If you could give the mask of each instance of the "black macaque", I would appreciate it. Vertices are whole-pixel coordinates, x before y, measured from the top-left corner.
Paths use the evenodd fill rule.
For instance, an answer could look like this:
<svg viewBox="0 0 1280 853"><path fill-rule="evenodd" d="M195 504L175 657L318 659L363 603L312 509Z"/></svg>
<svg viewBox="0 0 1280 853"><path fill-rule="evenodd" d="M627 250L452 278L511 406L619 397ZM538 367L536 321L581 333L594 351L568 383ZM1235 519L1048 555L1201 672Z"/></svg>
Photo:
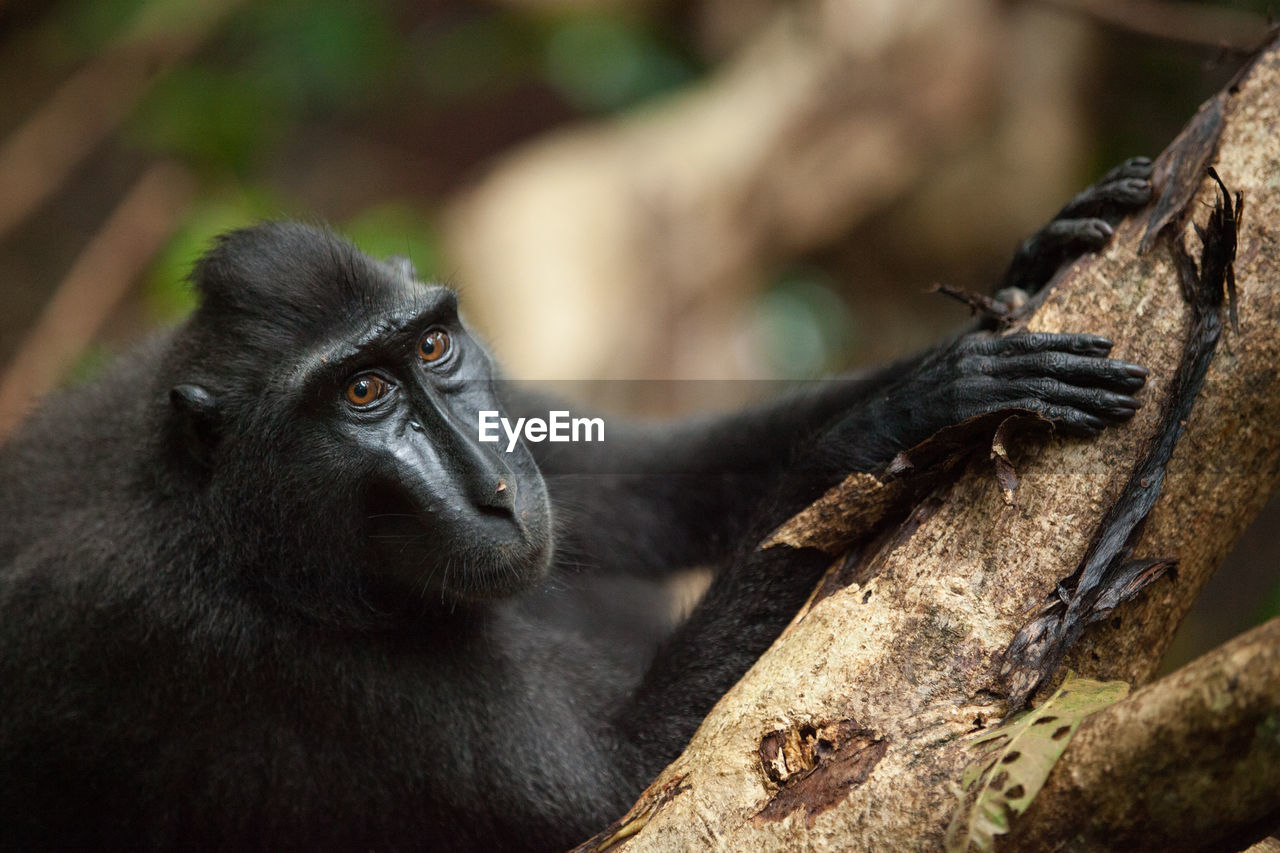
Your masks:
<svg viewBox="0 0 1280 853"><path fill-rule="evenodd" d="M679 752L711 704L745 671L802 604L827 562L819 553L758 551L762 535L852 470L875 470L897 452L970 415L1014 407L1042 412L1068 432L1087 435L1133 415L1145 370L1107 357L1111 343L1090 334L974 334L864 377L838 380L738 414L660 426L610 424L604 443L496 445L477 441L477 411L546 416L547 404L499 381L487 351L459 319L452 290L418 282L407 263L375 261L324 229L274 222L226 234L194 269L201 305L184 325L147 343L100 380L50 399L0 451L0 846L10 850L551 851L572 846L622 813L651 778ZM635 671L634 653L591 634L588 620L551 618L549 604L578 577L656 580L693 563L720 566L705 597ZM1149 163L1131 162L1090 191L1087 210L1070 208L1018 256L1025 272L1005 282L1035 290L1060 259L1104 243L1121 212L1146 200Z"/></svg>

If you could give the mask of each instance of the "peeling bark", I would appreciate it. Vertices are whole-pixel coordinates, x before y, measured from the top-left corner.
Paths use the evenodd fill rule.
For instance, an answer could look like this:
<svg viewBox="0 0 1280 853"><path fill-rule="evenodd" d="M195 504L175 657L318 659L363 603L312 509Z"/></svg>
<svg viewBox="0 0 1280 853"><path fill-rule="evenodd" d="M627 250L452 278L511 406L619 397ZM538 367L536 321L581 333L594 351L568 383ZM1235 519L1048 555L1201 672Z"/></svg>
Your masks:
<svg viewBox="0 0 1280 853"><path fill-rule="evenodd" d="M1096 332L1117 341L1113 355L1151 368L1144 407L1130 423L1089 442L1060 439L1000 442L1019 479L1012 506L985 460L923 503L901 526L839 562L821 591L766 654L711 712L688 747L650 791L680 789L655 809L649 794L645 825L622 845L624 850L937 850L956 801L951 791L969 757L960 739L997 723L1010 709L998 672L1002 653L1021 626L1080 563L1099 525L1160 429L1160 416L1183 354L1193 314L1181 296L1178 265L1164 240L1140 254L1137 248L1155 210L1122 225L1107 251L1074 264L1028 322L1031 330ZM1213 570L1280 481L1280 333L1280 151L1274 142L1280 123L1280 49L1273 47L1213 107L1220 119L1212 162L1230 188L1242 192L1250 211L1238 237L1239 333L1225 333L1166 471L1163 491L1132 550L1136 559L1176 557L1180 569L1084 632L1062 663L1085 677L1147 682L1179 622ZM1273 665L1249 667L1250 709L1231 718L1240 687L1220 688L1200 663L1088 721L1068 751L1071 766L1100 768L1085 786L1094 802L1107 802L1112 835L1089 835L1089 849L1130 849L1126 827L1160 818L1168 839L1191 840L1182 850L1257 841L1266 803L1239 817L1213 807L1217 794L1190 786L1228 778L1227 796L1256 803L1277 791L1274 732L1266 739L1280 701L1280 674ZM821 776L785 807L777 804L794 756L805 780L817 774L804 763L833 725L847 736L851 752L866 754L857 770ZM1149 774L1116 786L1102 770L1126 742L1141 756L1140 732L1155 718L1186 737L1145 741L1186 778ZM1180 237L1197 246L1193 225L1206 223L1217 187L1200 179ZM1060 770L1031 808L1051 810L1068 786ZM1170 806L1144 817L1130 805L1158 801ZM1193 733L1221 731L1213 750ZM1173 806L1200 795L1203 808ZM1177 697L1208 696L1198 707Z"/></svg>
<svg viewBox="0 0 1280 853"><path fill-rule="evenodd" d="M1018 480L1007 450L1015 430L1047 433L1050 422L1031 410L1006 410L972 417L943 429L910 449L900 452L877 475L855 472L773 532L760 547L815 548L838 557L892 517L903 515L931 489L953 477L957 469L988 445L996 477L1010 505Z"/></svg>
<svg viewBox="0 0 1280 853"><path fill-rule="evenodd" d="M803 812L807 825L812 826L816 816L838 804L847 788L863 783L885 754L887 743L870 730L859 727L856 721L848 720L815 728L802 727L797 735L793 730L771 733L762 742L760 753L767 777L779 787L751 820L758 822L782 821L794 813ZM786 765L784 774L768 772L776 767L778 741L789 743L793 737L799 737L801 763L798 769Z"/></svg>
<svg viewBox="0 0 1280 853"><path fill-rule="evenodd" d="M1107 512L1094 535L1083 559L1070 576L1060 582L1037 617L1021 628L1004 653L1001 674L1011 708L1020 708L1039 685L1054 674L1063 656L1088 625L1110 616L1116 606L1133 598L1176 566L1176 558L1130 559L1151 510L1161 493L1168 463L1185 430L1220 338L1222 327L1219 308L1229 295L1234 326L1235 287L1233 267L1237 243L1238 217L1243 205L1239 194L1233 199L1210 166L1206 172L1217 182L1222 195L1204 227L1194 226L1202 244L1201 261L1197 264L1182 243L1171 245L1183 295L1194 312L1185 350L1162 406L1159 426L1146 453Z"/></svg>

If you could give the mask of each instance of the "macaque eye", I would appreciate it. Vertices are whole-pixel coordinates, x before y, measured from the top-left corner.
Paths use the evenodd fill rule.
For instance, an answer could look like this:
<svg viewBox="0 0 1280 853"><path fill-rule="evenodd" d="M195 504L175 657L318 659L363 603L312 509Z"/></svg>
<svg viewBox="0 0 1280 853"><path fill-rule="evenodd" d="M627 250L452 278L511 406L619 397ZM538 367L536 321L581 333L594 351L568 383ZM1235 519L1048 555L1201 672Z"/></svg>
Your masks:
<svg viewBox="0 0 1280 853"><path fill-rule="evenodd" d="M348 403L357 408L363 408L369 406L389 393L392 386L385 380L376 374L366 373L354 377L348 384L345 391L345 396Z"/></svg>
<svg viewBox="0 0 1280 853"><path fill-rule="evenodd" d="M444 329L431 329L418 342L417 351L420 358L425 362L429 363L438 361L448 353L451 344L449 334Z"/></svg>

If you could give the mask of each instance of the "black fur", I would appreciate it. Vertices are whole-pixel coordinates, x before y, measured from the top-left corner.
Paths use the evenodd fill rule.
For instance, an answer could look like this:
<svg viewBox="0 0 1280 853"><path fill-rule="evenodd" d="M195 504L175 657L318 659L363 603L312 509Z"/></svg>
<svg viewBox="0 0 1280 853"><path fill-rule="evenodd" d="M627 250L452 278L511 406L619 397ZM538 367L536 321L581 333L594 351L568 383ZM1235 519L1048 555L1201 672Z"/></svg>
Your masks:
<svg viewBox="0 0 1280 853"><path fill-rule="evenodd" d="M294 224L265 224L225 236L195 270L202 305L188 322L124 359L102 380L51 399L0 452L0 844L7 849L232 850L556 850L581 840L624 811L650 778L677 754L711 704L741 675L804 601L826 562L819 554L758 552L761 535L852 469L875 469L897 451L971 414L1014 406L1042 410L1068 429L1087 434L1132 414L1143 370L1104 358L1110 343L1091 336L969 336L924 356L732 416L659 427L610 425L605 445L526 445L510 456L474 440L474 410L492 404L513 415L547 412L547 405L496 380L487 352L458 321L451 291L414 282L407 263L373 261L330 233ZM636 654L588 630L592 621L551 617L576 582L648 584L678 566L722 565L704 599L636 676ZM396 389L379 409L359 410L342 401L344 388L363 371L379 371ZM426 328L447 329L454 347L442 366L409 355Z"/></svg>

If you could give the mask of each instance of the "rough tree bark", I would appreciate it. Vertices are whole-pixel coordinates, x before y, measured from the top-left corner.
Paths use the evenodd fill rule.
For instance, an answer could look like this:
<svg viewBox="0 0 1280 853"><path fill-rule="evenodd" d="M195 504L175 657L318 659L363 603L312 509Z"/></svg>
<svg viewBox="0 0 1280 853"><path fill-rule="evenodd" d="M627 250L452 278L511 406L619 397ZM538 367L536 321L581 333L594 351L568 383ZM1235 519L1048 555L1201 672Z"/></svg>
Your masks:
<svg viewBox="0 0 1280 853"><path fill-rule="evenodd" d="M1080 560L1097 525L1146 450L1185 345L1189 319L1168 239L1138 253L1150 211L1125 222L1106 252L1073 265L1029 322L1032 330L1100 332L1117 342L1113 355L1151 368L1144 407L1130 424L1090 441L1026 439L1012 453L1021 483L1010 506L986 463L975 463L953 486L922 504L908 521L841 565L843 581L805 611L707 718L687 749L646 792L610 845L627 850L938 850L957 800L951 788L973 756L963 737L996 725L1009 711L999 674L1002 651ZM1239 332L1226 329L1135 555L1176 558L1178 568L1086 632L1058 671L1140 684L1150 679L1172 634L1204 582L1280 481L1280 145L1280 48L1272 46L1246 75L1202 110L1202 123L1221 118L1221 138L1186 141L1193 175L1209 162L1246 201L1235 268L1239 294ZM1238 849L1263 835L1280 817L1280 668L1275 650L1280 628L1275 622L1092 717L1081 729L1011 838L997 838L997 849ZM1218 190L1206 179L1188 204L1181 232L1193 256L1201 249L1192 223L1204 224ZM761 755L776 759L767 773Z"/></svg>

